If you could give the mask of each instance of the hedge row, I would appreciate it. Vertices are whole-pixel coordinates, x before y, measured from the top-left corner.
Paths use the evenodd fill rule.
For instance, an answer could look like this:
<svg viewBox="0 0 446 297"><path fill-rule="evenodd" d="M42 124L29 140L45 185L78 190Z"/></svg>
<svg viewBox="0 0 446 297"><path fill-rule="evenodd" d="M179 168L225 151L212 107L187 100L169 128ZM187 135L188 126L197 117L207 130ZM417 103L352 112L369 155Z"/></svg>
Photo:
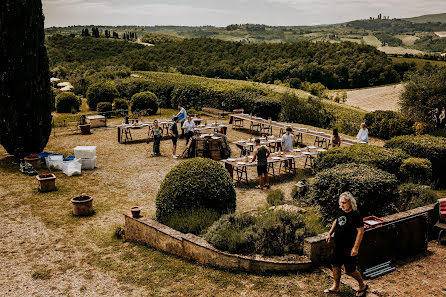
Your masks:
<svg viewBox="0 0 446 297"><path fill-rule="evenodd" d="M378 110L373 112L367 113L364 118L364 120L367 125L369 132L370 136L375 136L384 139L389 139L395 136L405 135L413 133L413 128L414 122L402 117L398 112Z"/></svg>
<svg viewBox="0 0 446 297"><path fill-rule="evenodd" d="M442 187L446 186L446 171L443 169L446 168L446 137L438 137L427 135L412 136L408 135L406 136L400 136L393 138L386 142L385 147L388 148L399 148L408 154L413 157L428 159L432 164L432 170L433 180L438 186Z"/></svg>

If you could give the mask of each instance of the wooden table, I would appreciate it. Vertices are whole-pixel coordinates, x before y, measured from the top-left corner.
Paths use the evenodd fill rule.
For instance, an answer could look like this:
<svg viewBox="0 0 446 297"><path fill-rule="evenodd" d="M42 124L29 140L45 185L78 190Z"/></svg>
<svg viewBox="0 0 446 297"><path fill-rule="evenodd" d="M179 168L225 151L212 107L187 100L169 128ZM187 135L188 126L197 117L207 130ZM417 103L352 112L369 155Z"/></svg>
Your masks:
<svg viewBox="0 0 446 297"><path fill-rule="evenodd" d="M151 123L136 123L134 124L125 124L117 125L117 139L119 143L125 142L123 143L125 143L129 141L133 141L133 138L131 132L132 129L140 129L144 127L149 127L149 129L154 125Z"/></svg>
<svg viewBox="0 0 446 297"><path fill-rule="evenodd" d="M255 140L253 139L250 139L246 140L240 140L233 142L232 143L236 145L241 151L240 153L240 157L245 156L251 154L254 150L255 144ZM271 152L273 152L281 150L282 146L282 142L281 138L272 138L260 137L260 143L261 145L265 145L269 147Z"/></svg>

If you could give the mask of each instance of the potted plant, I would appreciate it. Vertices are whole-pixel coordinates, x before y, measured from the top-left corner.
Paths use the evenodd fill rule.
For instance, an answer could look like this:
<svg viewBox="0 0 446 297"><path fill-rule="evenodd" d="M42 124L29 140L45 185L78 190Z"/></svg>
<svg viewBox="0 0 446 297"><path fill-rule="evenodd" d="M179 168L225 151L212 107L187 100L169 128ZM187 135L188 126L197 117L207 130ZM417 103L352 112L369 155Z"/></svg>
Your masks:
<svg viewBox="0 0 446 297"><path fill-rule="evenodd" d="M89 196L82 192L81 196L75 197L71 199L71 200L73 207L73 214L77 216L88 216L93 214L93 208L92 206L93 198Z"/></svg>
<svg viewBox="0 0 446 297"><path fill-rule="evenodd" d="M132 216L133 218L137 218L141 217L140 212L141 211L140 207L136 206L134 207L132 207L131 210Z"/></svg>
<svg viewBox="0 0 446 297"><path fill-rule="evenodd" d="M37 175L36 178L38 181L39 186L38 190L41 192L46 192L53 191L57 190L55 183L56 177L54 174L50 173L48 174Z"/></svg>
<svg viewBox="0 0 446 297"><path fill-rule="evenodd" d="M91 133L90 128L91 128L91 124L87 123L89 124L86 123L86 119L85 115L82 115L81 118L80 122L79 127L81 130L81 134L84 135L89 134Z"/></svg>
<svg viewBox="0 0 446 297"><path fill-rule="evenodd" d="M41 161L40 157L36 154L31 154L24 158L24 160L25 162L31 165L35 169L40 169L41 167Z"/></svg>

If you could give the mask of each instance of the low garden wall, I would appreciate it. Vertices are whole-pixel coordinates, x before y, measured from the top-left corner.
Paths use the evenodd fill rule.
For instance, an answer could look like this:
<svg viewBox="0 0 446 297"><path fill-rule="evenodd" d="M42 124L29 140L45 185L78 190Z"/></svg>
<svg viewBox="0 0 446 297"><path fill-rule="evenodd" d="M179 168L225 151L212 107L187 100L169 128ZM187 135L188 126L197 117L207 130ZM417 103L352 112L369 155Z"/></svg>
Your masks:
<svg viewBox="0 0 446 297"><path fill-rule="evenodd" d="M362 270L366 269L386 261L393 261L403 259L417 254L426 250L428 242L434 221L434 216L433 211L435 204L432 204L403 212L381 218L385 221L381 226L366 230L360 247L358 259L359 265ZM304 244L304 254L316 265L328 264L333 248L333 241L328 245L325 240L328 233L324 233L312 237L306 238Z"/></svg>
<svg viewBox="0 0 446 297"><path fill-rule="evenodd" d="M263 257L259 255L249 256L233 254L221 251L215 248L202 238L191 234L184 234L158 222L144 217L134 218L125 214L125 234L126 240L142 243L154 248L176 255L183 258L196 261L202 264L226 269L239 270L243 270L253 272L276 271L296 271L307 270L312 267L312 262L307 256L290 255L286 258L280 257Z"/></svg>

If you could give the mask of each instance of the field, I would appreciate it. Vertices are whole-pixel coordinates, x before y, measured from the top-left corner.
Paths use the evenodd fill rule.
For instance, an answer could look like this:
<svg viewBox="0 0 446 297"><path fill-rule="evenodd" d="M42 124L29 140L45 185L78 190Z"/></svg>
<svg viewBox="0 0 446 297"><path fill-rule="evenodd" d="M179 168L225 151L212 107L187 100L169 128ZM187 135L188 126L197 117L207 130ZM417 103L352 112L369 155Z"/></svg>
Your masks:
<svg viewBox="0 0 446 297"><path fill-rule="evenodd" d="M413 45L415 41L419 39L419 37L412 35L397 35L394 37L401 39L404 45L408 46L412 46Z"/></svg>
<svg viewBox="0 0 446 297"><path fill-rule="evenodd" d="M401 63L405 62L410 63L415 63L417 71L418 70L422 70L422 69L426 63L428 63L434 66L446 66L446 61L438 61L430 60L415 58L394 57L393 57L389 57L391 58L393 62L397 63Z"/></svg>
<svg viewBox="0 0 446 297"><path fill-rule="evenodd" d="M411 54L415 55L424 54L424 52L419 50L401 47L402 46L397 47L387 46L381 46L377 48L377 49L389 55L398 55Z"/></svg>
<svg viewBox="0 0 446 297"><path fill-rule="evenodd" d="M366 44L376 47L380 47L382 43L376 37L372 35L367 35L369 36L364 36L363 39Z"/></svg>

